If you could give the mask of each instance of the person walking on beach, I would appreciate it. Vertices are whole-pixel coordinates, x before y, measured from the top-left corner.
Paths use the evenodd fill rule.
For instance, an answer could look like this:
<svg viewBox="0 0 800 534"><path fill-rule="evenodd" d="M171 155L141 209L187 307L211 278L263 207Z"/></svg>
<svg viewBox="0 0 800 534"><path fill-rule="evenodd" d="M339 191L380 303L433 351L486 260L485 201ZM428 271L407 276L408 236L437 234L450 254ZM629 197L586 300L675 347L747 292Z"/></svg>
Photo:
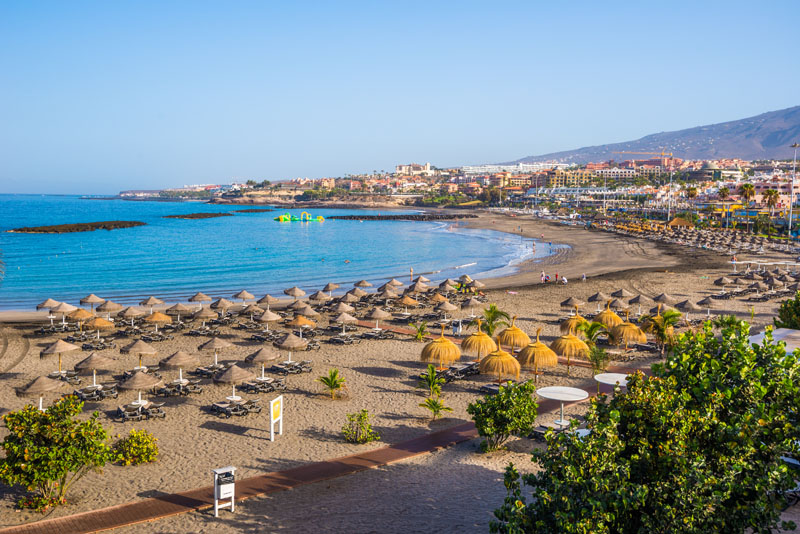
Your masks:
<svg viewBox="0 0 800 534"><path fill-rule="evenodd" d="M559 277L559 275L557 271L555 274L555 282L558 283Z"/></svg>
<svg viewBox="0 0 800 534"><path fill-rule="evenodd" d="M545 283L546 275L544 271L542 271L541 274L541 283L543 284Z"/></svg>
<svg viewBox="0 0 800 534"><path fill-rule="evenodd" d="M584 272L582 275L582 282L586 283L586 276Z"/></svg>

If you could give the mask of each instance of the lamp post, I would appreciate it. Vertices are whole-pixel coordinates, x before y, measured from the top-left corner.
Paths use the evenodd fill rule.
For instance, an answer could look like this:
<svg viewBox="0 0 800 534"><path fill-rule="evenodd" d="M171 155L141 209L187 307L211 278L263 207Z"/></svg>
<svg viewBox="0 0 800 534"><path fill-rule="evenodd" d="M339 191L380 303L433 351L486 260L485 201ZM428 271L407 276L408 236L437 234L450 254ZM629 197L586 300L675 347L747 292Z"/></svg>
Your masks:
<svg viewBox="0 0 800 534"><path fill-rule="evenodd" d="M795 143L789 147L794 148L793 167L791 183L790 188L790 197L789 216L788 225L789 239L791 239L792 220L793 210L794 190L794 186L796 175L796 164L797 148L800 147L800 144Z"/></svg>

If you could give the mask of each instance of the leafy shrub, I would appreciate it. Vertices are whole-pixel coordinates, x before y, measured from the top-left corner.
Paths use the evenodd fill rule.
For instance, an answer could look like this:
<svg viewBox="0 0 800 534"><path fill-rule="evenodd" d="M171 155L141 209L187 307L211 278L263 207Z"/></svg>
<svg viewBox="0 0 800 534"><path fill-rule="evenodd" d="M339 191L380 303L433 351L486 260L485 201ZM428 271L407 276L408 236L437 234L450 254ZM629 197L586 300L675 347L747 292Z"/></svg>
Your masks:
<svg viewBox="0 0 800 534"><path fill-rule="evenodd" d="M425 336L428 334L427 323L426 321L423 321L418 324L413 323L409 323L409 325L414 331L414 339L421 342L425 340Z"/></svg>
<svg viewBox="0 0 800 534"><path fill-rule="evenodd" d="M432 416L432 420L436 420L440 416L442 412L452 412L452 408L448 407L438 398L429 397L423 402L418 405L427 409L431 412Z"/></svg>
<svg viewBox="0 0 800 534"><path fill-rule="evenodd" d="M114 461L124 465L137 465L152 462L157 460L159 450L157 442L159 440L145 430L131 430L128 436L117 441L114 445L112 451Z"/></svg>
<svg viewBox="0 0 800 534"><path fill-rule="evenodd" d="M783 344L774 344L769 328L762 345L753 346L749 341L749 325L745 321L716 336L707 322L701 331L678 336L674 350L663 364L653 366L653 377L647 379L640 373L630 375L626 394L594 399L586 418L591 432L583 438L574 433L548 434L548 449L533 453L539 471L521 477L512 465L506 470L505 482L509 494L491 526L491 532L537 532L638 534L643 532L724 533L771 532L779 526L781 509L787 503L782 493L796 487L795 477L782 460L782 455L798 456L800 432L800 354L786 353ZM533 491L527 500L519 479Z"/></svg>
<svg viewBox="0 0 800 534"><path fill-rule="evenodd" d="M335 399L336 393L346 387L344 378L339 374L339 370L334 368L335 369L330 369L328 375L324 375L317 378L316 381L322 383L330 393L331 399Z"/></svg>
<svg viewBox="0 0 800 534"><path fill-rule="evenodd" d="M499 449L512 435L519 434L527 435L533 428L537 415L538 405L533 396L536 387L529 381L516 385L510 384L506 386L501 386L497 394L477 401L468 405L467 411L472 417L476 425L479 435L486 439L481 444L483 451L493 451Z"/></svg>
<svg viewBox="0 0 800 534"><path fill-rule="evenodd" d="M369 420L369 412L365 409L357 413L347 414L347 423L343 426L342 431L346 442L361 444L370 442L380 440L379 434L373 429Z"/></svg>
<svg viewBox="0 0 800 534"><path fill-rule="evenodd" d="M794 298L783 301L780 305L777 318L772 319L776 328L800 329L800 291L797 291Z"/></svg>
<svg viewBox="0 0 800 534"><path fill-rule="evenodd" d="M98 420L98 413L94 412L86 421L77 419L84 404L73 395L59 399L44 411L40 411L37 406L29 405L18 411L5 414L3 420L8 430L8 434L0 445L5 454L0 461L0 480L11 486L18 485L35 492L30 499L23 499L18 505L41 510L57 505L66 503L66 495L71 486L91 470L98 470L109 460L110 450L107 444L108 434Z"/></svg>

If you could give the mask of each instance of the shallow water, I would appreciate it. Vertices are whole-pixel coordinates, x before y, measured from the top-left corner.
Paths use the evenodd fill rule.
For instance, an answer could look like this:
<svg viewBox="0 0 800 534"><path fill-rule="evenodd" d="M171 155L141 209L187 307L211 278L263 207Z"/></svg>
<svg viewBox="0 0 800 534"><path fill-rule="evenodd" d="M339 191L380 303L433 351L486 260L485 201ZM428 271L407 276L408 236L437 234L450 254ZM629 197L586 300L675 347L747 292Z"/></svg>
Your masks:
<svg viewBox="0 0 800 534"><path fill-rule="evenodd" d="M458 224L436 222L374 221L277 222L272 219L286 210L264 213L238 213L234 216L200 220L166 219L164 215L200 212L228 212L248 206L226 206L189 202L140 202L117 200L92 200L69 196L0 195L0 241L6 273L0 288L0 309L26 309L49 297L74 303L90 292L126 304L151 294L170 300L180 300L198 291L229 297L242 288L260 296L267 292L281 296L284 289L296 284L310 293L332 280L345 286L364 278L377 286L392 276L408 282L410 269L435 281L467 274L481 279L513 272L513 264L533 257L532 241L496 231L460 229ZM16 227L102 221L110 220L138 220L148 225L127 229L61 234L14 234L5 231ZM335 214L376 213L368 210L311 210L311 215L328 217ZM548 245L536 247L536 258L550 254Z"/></svg>

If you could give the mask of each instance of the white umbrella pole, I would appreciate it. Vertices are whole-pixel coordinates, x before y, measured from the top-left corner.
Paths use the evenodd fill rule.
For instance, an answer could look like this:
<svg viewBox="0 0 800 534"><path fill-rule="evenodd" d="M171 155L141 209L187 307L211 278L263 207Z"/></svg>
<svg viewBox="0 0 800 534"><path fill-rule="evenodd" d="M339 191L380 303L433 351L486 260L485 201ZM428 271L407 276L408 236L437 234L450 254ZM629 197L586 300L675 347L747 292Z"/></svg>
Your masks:
<svg viewBox="0 0 800 534"><path fill-rule="evenodd" d="M289 357L288 361L291 362L292 360L292 354L290 350L289 353Z"/></svg>
<svg viewBox="0 0 800 534"><path fill-rule="evenodd" d="M44 396L40 395L39 404L39 409L40 411L44 411L43 406L43 397Z"/></svg>
<svg viewBox="0 0 800 534"><path fill-rule="evenodd" d="M235 389L235 384L232 384L232 396L234 397L236 396Z"/></svg>
<svg viewBox="0 0 800 534"><path fill-rule="evenodd" d="M214 363L216 367L218 364L218 354L216 350L215 351L214 353L215 357L215 361Z"/></svg>
<svg viewBox="0 0 800 534"><path fill-rule="evenodd" d="M343 336L346 332L345 323L342 323L342 334Z"/></svg>
<svg viewBox="0 0 800 534"><path fill-rule="evenodd" d="M141 395L141 390L139 390L138 393L138 401L141 405L142 400Z"/></svg>
<svg viewBox="0 0 800 534"><path fill-rule="evenodd" d="M262 361L262 373L261 377L262 379L265 378L265 365Z"/></svg>
<svg viewBox="0 0 800 534"><path fill-rule="evenodd" d="M96 371L97 370L93 369L93 386L95 386L97 385L96 380Z"/></svg>
<svg viewBox="0 0 800 534"><path fill-rule="evenodd" d="M159 324L155 323L155 332L157 335L158 331L158 325Z"/></svg>
<svg viewBox="0 0 800 534"><path fill-rule="evenodd" d="M179 368L179 380L182 380L182 368Z"/></svg>

